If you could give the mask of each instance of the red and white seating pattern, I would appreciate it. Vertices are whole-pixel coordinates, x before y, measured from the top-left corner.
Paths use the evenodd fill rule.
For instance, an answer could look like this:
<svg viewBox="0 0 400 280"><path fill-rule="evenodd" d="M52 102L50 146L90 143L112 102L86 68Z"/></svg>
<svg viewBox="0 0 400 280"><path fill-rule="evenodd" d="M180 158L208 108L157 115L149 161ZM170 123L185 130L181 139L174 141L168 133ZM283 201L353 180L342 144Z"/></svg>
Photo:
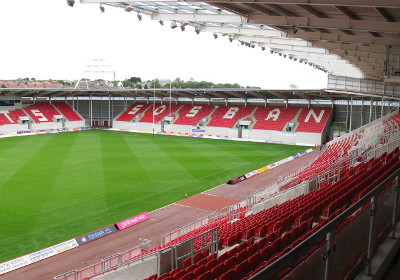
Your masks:
<svg viewBox="0 0 400 280"><path fill-rule="evenodd" d="M179 116L174 123L174 124L181 125L191 125L193 126L199 123L201 119L209 115L215 107L215 106L203 104L195 105L186 104L178 111L179 115Z"/></svg>
<svg viewBox="0 0 400 280"><path fill-rule="evenodd" d="M179 109L182 105L181 104L175 105L177 104L156 104L154 110L154 123L158 123L159 122L166 116L167 116L171 113L173 116L173 113ZM138 122L151 123L153 122L153 110L151 107L150 109L146 111L144 115Z"/></svg>
<svg viewBox="0 0 400 280"><path fill-rule="evenodd" d="M81 121L82 119L67 103L63 102L53 102L52 105L53 105L65 116L67 120L72 121Z"/></svg>
<svg viewBox="0 0 400 280"><path fill-rule="evenodd" d="M288 107L288 108L281 106L270 106L266 107L258 106L256 111L254 114L256 121L255 126L254 124L253 129L268 130L273 130L282 131L287 123L288 122L293 119L295 115L299 109L299 107Z"/></svg>
<svg viewBox="0 0 400 280"><path fill-rule="evenodd" d="M309 109L307 108L303 108L298 118L299 124L295 132L322 133L332 109L328 107L314 107Z"/></svg>
<svg viewBox="0 0 400 280"><path fill-rule="evenodd" d="M29 115L36 123L53 122L53 117L60 114L51 104L47 103L38 103L24 108L25 110Z"/></svg>
<svg viewBox="0 0 400 280"><path fill-rule="evenodd" d="M0 125L19 124L18 119L20 117L24 117L28 116L23 111L22 109L15 109L17 110L4 111L0 111Z"/></svg>
<svg viewBox="0 0 400 280"><path fill-rule="evenodd" d="M237 106L232 105L228 106L219 106L212 115L211 117L211 121L207 124L207 126L214 127L226 127L231 128L235 125L238 120L248 115L250 115L256 106L251 105L247 106Z"/></svg>
<svg viewBox="0 0 400 280"><path fill-rule="evenodd" d="M136 103L132 105L131 105L128 109L115 120L119 121L124 121L128 122L132 120L133 118L142 113L148 108L151 106L154 106L151 104Z"/></svg>

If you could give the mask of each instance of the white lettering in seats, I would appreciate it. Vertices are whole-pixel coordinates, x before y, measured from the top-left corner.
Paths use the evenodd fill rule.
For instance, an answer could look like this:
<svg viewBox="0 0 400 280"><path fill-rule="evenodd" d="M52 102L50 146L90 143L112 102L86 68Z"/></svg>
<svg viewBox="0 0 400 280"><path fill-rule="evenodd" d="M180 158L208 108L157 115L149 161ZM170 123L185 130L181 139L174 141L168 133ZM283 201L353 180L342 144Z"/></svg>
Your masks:
<svg viewBox="0 0 400 280"><path fill-rule="evenodd" d="M15 123L14 122L9 115L8 116L9 111L0 111L0 114L4 114L4 115L11 123Z"/></svg>
<svg viewBox="0 0 400 280"><path fill-rule="evenodd" d="M186 116L187 117L195 117L197 114L202 108L202 106L194 106L189 112Z"/></svg>
<svg viewBox="0 0 400 280"><path fill-rule="evenodd" d="M280 111L278 108L274 108L276 109L271 110L268 115L266 119L264 120L268 120L272 118L274 122L275 121L278 119L281 112Z"/></svg>
<svg viewBox="0 0 400 280"><path fill-rule="evenodd" d="M39 117L38 120L42 122L45 122L49 120L39 111L41 110L35 109L30 111L32 112L32 114L37 117Z"/></svg>
<svg viewBox="0 0 400 280"><path fill-rule="evenodd" d="M229 108L229 109L223 117L225 119L233 119L233 118L236 114L236 112L240 110L239 109L238 107L233 107Z"/></svg>
<svg viewBox="0 0 400 280"><path fill-rule="evenodd" d="M137 105L128 112L128 114L135 114L145 105L141 104L139 104Z"/></svg>
<svg viewBox="0 0 400 280"><path fill-rule="evenodd" d="M320 123L321 120L324 114L325 110L321 110L320 114L319 115L318 117L313 110L314 109L310 109L310 110L304 122L308 122L311 116L312 115L314 119L317 122L315 123Z"/></svg>
<svg viewBox="0 0 400 280"><path fill-rule="evenodd" d="M165 108L166 110L166 105L161 105L161 106L157 108L154 112L154 115L158 115L164 112Z"/></svg>

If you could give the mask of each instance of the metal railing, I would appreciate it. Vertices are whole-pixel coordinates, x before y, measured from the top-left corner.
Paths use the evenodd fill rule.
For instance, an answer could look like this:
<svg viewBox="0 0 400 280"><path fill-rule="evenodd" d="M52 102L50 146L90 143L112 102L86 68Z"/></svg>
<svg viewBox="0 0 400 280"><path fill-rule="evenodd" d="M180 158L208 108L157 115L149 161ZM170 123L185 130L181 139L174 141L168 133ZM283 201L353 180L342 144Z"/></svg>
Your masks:
<svg viewBox="0 0 400 280"><path fill-rule="evenodd" d="M214 212L214 213L210 214L191 223L175 230L165 234L161 236L161 245L163 245L167 244L173 240L182 236L190 232L200 228L226 215L228 220L229 212L229 206L228 206Z"/></svg>
<svg viewBox="0 0 400 280"><path fill-rule="evenodd" d="M126 263L127 263L135 257L139 255L150 246L150 240L144 239L139 239L139 244L135 247L128 250L124 252L115 254L102 259L102 260L84 268L77 270L73 270L54 277L54 280L80 280L86 277L92 277L98 275L103 274L116 268Z"/></svg>

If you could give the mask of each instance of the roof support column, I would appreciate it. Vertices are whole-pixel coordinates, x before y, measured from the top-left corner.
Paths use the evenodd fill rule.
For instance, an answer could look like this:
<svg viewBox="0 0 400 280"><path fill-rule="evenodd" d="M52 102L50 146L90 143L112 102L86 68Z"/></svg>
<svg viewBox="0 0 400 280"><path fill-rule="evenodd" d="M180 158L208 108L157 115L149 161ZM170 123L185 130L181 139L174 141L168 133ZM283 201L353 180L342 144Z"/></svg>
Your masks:
<svg viewBox="0 0 400 280"><path fill-rule="evenodd" d="M75 98L73 95L72 98L72 107L74 111L75 109L75 103L74 100L75 102Z"/></svg>
<svg viewBox="0 0 400 280"><path fill-rule="evenodd" d="M108 127L110 127L111 115L111 96L109 93L108 99L109 103L108 101Z"/></svg>
<svg viewBox="0 0 400 280"><path fill-rule="evenodd" d="M346 131L349 132L349 100L347 100L346 111Z"/></svg>
<svg viewBox="0 0 400 280"><path fill-rule="evenodd" d="M361 112L361 126L365 125L364 124L364 120L363 122L364 116L364 99L362 99Z"/></svg>
<svg viewBox="0 0 400 280"><path fill-rule="evenodd" d="M369 124L372 120L372 113L373 107L372 109L373 104L373 100L371 97L370 102L370 109L369 120Z"/></svg>
<svg viewBox="0 0 400 280"><path fill-rule="evenodd" d="M380 115L381 119L383 116L384 104L384 100L382 97L382 101L380 102L382 102L381 107L381 117Z"/></svg>
<svg viewBox="0 0 400 280"><path fill-rule="evenodd" d="M92 94L90 94L89 101L89 107L90 123L90 128L92 125Z"/></svg>
<svg viewBox="0 0 400 280"><path fill-rule="evenodd" d="M353 109L353 98L351 97L350 112L349 127L350 130L348 131L352 131L352 125Z"/></svg>

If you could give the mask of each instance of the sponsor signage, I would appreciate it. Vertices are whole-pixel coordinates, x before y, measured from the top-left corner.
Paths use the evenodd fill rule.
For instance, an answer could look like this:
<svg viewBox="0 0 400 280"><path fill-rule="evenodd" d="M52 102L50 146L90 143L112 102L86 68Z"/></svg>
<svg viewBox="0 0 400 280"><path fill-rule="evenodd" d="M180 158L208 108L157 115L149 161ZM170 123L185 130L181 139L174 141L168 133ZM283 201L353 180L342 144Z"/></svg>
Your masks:
<svg viewBox="0 0 400 280"><path fill-rule="evenodd" d="M205 132L205 130L203 129L192 129L192 132Z"/></svg>
<svg viewBox="0 0 400 280"><path fill-rule="evenodd" d="M23 256L18 258L2 263L0 263L0 275L14 270L25 266L31 264L32 262L28 256Z"/></svg>
<svg viewBox="0 0 400 280"><path fill-rule="evenodd" d="M114 225L110 225L110 226L105 227L79 237L75 238L76 242L80 245L87 243L105 236L115 232L117 231L116 227Z"/></svg>
<svg viewBox="0 0 400 280"><path fill-rule="evenodd" d="M245 175L241 175L243 176L240 176L230 180L228 183L233 184L239 183L240 182L246 180L246 176Z"/></svg>
<svg viewBox="0 0 400 280"><path fill-rule="evenodd" d="M245 175L246 179L248 179L257 175L258 175L258 174L257 170L253 171L252 171L246 174Z"/></svg>
<svg viewBox="0 0 400 280"><path fill-rule="evenodd" d="M47 258L69 250L78 246L78 244L75 239L72 239L38 251L6 262L0 264L0 275L14 270L31 264L42 260Z"/></svg>
<svg viewBox="0 0 400 280"><path fill-rule="evenodd" d="M116 223L116 225L119 230L123 230L129 227L133 226L146 220L150 219L150 217L147 212L145 212L143 213L125 220L120 222Z"/></svg>
<svg viewBox="0 0 400 280"><path fill-rule="evenodd" d="M73 239L64 242L41 250L30 254L28 256L32 263L42 260L55 255L69 250L78 246L78 244L75 239Z"/></svg>
<svg viewBox="0 0 400 280"><path fill-rule="evenodd" d="M268 166L263 166L265 167L262 167L258 169L257 170L258 173L260 174L265 172L269 170Z"/></svg>

